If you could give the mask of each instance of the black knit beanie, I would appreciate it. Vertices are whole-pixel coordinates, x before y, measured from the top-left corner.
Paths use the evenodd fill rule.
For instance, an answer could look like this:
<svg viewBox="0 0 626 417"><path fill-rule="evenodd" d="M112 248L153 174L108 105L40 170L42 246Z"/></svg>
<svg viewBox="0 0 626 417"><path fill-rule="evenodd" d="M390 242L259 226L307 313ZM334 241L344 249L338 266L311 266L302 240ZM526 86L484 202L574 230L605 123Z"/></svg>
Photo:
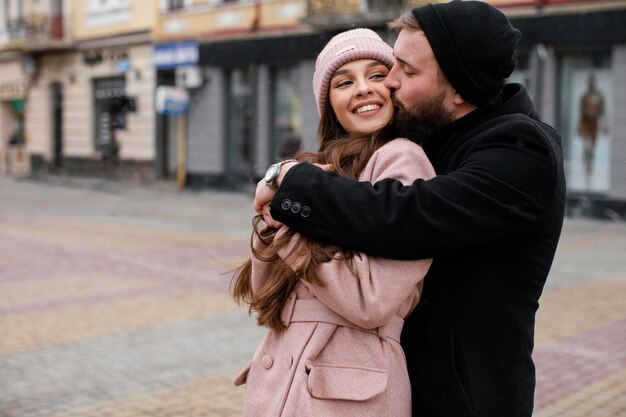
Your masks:
<svg viewBox="0 0 626 417"><path fill-rule="evenodd" d="M447 3L429 4L412 10L428 40L440 67L453 88L467 101L478 106L486 103L502 90L505 82L514 69L517 61L515 49L521 35L520 31L514 28L504 14L492 6L481 1L470 1L454 0Z"/></svg>

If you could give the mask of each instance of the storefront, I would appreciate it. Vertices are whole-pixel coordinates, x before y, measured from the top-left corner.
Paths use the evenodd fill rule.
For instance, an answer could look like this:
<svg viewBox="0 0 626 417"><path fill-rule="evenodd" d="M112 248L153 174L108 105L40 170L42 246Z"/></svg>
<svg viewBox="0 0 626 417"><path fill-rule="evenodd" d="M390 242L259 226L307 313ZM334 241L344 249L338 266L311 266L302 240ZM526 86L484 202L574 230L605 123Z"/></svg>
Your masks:
<svg viewBox="0 0 626 417"><path fill-rule="evenodd" d="M307 149L315 149L318 118L311 86L315 57L330 36L318 35L296 35L278 38L263 38L203 43L199 45L199 61L204 81L198 88L190 89L190 106L188 120L188 151L187 172L188 184L192 187L249 185L252 180L260 177L269 164L301 146Z"/></svg>
<svg viewBox="0 0 626 417"><path fill-rule="evenodd" d="M568 209L571 214L581 214L613 219L626 218L626 118L626 109L620 97L626 97L626 86L623 81L626 75L626 9L591 13L554 15L512 20L514 25L522 30L523 36L518 49L521 53L521 64L511 79L526 84L544 121L556 127L562 135L568 200Z"/></svg>
<svg viewBox="0 0 626 417"><path fill-rule="evenodd" d="M198 65L199 61L198 45L196 41L187 40L185 41L157 43L152 48L152 63L157 73L157 87L172 87L177 86L182 89L188 90L200 88L204 82L204 78ZM182 129L187 129L186 120L181 118L179 112L157 111L156 118L156 142L155 175L157 179L174 179L179 171L179 164L187 165L187 152L180 152L179 142ZM185 126L179 126L183 122Z"/></svg>
<svg viewBox="0 0 626 417"><path fill-rule="evenodd" d="M153 178L154 141L154 93L155 77L150 61L150 44L146 42L130 42L130 38L120 38L118 42L112 39L82 42L75 51L43 57L38 82L30 91L31 98L36 98L29 106L27 125L32 136L31 152L40 169L82 176L100 176L137 182L147 182Z"/></svg>

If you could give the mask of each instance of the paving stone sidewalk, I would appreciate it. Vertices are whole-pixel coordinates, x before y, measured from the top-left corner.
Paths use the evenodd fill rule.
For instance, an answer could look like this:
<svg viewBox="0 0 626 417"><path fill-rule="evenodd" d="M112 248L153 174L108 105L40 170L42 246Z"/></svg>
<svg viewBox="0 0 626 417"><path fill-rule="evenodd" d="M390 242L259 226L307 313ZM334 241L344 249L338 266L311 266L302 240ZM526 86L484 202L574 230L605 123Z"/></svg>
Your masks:
<svg viewBox="0 0 626 417"><path fill-rule="evenodd" d="M0 178L0 417L235 417L241 413L243 389L232 386L233 375L249 360L264 332L244 310L232 302L228 292L232 269L246 258L253 202L249 193L220 191L178 192L169 184L140 188L108 183L80 182L40 182ZM626 417L626 260L626 224L568 217L553 270L547 284L537 318L535 358L537 367L536 417L566 417L587 416Z"/></svg>

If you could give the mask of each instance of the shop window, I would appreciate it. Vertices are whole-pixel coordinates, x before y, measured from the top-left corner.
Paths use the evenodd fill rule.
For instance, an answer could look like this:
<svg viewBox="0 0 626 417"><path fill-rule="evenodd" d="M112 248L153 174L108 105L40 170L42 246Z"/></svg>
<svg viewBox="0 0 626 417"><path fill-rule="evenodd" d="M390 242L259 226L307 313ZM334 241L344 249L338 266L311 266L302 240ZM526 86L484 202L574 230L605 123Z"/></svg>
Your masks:
<svg viewBox="0 0 626 417"><path fill-rule="evenodd" d="M302 141L300 134L301 124L301 100L297 85L297 66L276 68L272 72L272 102L271 151L271 159L287 159L292 157L300 148Z"/></svg>
<svg viewBox="0 0 626 417"><path fill-rule="evenodd" d="M569 192L604 193L608 192L610 184L610 154L612 137L611 118L613 100L612 95L612 81L610 57L609 53L599 53L595 54L562 56L561 60L559 110L559 129L563 138L566 174Z"/></svg>

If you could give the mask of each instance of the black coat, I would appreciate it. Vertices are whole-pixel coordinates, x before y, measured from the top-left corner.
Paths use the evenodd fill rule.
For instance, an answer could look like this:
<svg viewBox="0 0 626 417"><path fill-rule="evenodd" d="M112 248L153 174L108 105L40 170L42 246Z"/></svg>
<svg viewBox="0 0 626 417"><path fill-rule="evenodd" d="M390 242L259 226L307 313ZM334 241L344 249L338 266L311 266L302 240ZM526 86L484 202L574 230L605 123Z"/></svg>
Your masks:
<svg viewBox="0 0 626 417"><path fill-rule="evenodd" d="M532 357L535 316L541 293L555 254L564 216L565 185L560 137L555 130L540 121L524 88L519 85L506 85L502 95L449 126L439 135L426 142L424 147L438 175L429 181L417 180L408 188L396 181L385 180L375 184L361 183L320 170L309 164L298 164L285 178L271 204L274 218L311 237L377 256L403 259L435 258L426 279L421 302L406 322L402 337L413 390L414 416L435 416L528 417L532 414L535 379ZM281 204L286 198L309 208L294 213Z"/></svg>

